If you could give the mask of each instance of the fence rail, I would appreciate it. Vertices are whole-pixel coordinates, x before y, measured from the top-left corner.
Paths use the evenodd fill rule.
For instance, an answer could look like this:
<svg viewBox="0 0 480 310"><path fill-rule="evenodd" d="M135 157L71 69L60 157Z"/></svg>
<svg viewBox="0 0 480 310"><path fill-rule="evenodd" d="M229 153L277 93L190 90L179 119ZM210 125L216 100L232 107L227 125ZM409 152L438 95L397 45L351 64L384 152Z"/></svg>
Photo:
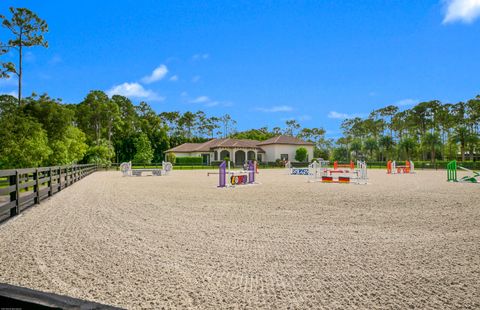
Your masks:
<svg viewBox="0 0 480 310"><path fill-rule="evenodd" d="M64 166L20 169L0 170L0 221L19 214L23 210L31 206L39 203L46 198L51 196L85 177L98 169L96 165L88 164L86 165L80 165Z"/></svg>

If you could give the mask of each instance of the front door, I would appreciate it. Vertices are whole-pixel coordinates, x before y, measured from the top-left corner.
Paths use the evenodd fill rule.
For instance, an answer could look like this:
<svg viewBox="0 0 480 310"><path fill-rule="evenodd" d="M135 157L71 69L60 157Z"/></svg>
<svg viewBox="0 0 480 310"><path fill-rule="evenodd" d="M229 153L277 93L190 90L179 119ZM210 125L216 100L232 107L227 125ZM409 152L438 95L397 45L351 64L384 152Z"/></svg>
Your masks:
<svg viewBox="0 0 480 310"><path fill-rule="evenodd" d="M202 154L203 164L206 165L210 165L210 154Z"/></svg>
<svg viewBox="0 0 480 310"><path fill-rule="evenodd" d="M246 155L245 151L241 150L239 150L235 152L235 165L238 166L243 166L243 165L246 161Z"/></svg>

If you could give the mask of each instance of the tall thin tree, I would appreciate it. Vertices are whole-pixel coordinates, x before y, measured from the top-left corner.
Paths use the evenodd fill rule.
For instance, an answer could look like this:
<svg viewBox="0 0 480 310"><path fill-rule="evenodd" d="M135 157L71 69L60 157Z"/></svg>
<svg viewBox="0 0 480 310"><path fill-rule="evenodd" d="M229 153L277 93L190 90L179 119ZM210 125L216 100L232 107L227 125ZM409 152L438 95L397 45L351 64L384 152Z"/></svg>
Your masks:
<svg viewBox="0 0 480 310"><path fill-rule="evenodd" d="M10 19L7 19L4 15L0 15L0 19L2 20L2 26L10 30L10 31L13 36L6 45L2 46L3 49L16 49L19 55L18 68L11 62L2 63L2 68L6 78L9 77L8 73L16 74L18 78L18 99L19 105L21 104L22 92L23 64L23 53L25 48L36 46L48 47L48 43L44 37L44 33L48 32L48 26L45 20L43 20L30 10L26 8L16 8L10 7L10 11L12 15Z"/></svg>

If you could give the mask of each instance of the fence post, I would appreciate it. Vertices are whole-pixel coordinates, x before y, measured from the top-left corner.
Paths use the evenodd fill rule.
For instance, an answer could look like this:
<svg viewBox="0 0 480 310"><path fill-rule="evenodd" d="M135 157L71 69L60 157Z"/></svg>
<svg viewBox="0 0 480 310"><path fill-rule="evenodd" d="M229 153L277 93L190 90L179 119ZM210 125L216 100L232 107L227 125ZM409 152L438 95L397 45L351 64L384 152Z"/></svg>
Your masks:
<svg viewBox="0 0 480 310"><path fill-rule="evenodd" d="M69 168L67 165L65 168L65 187L68 187L69 185Z"/></svg>
<svg viewBox="0 0 480 310"><path fill-rule="evenodd" d="M62 189L62 170L60 166L58 168L58 191L61 191Z"/></svg>
<svg viewBox="0 0 480 310"><path fill-rule="evenodd" d="M15 206L14 208L10 208L10 217L12 217L19 214L19 189L18 172L19 171L15 170L15 174L9 176L9 184L10 186L15 185L15 191L10 193L10 200L11 202L15 201Z"/></svg>
<svg viewBox="0 0 480 310"><path fill-rule="evenodd" d="M39 175L38 169L39 168L35 169L34 176L35 183L34 188L34 192L36 195L35 199L34 197L34 202L35 204L39 204L40 202L40 192Z"/></svg>
<svg viewBox="0 0 480 310"><path fill-rule="evenodd" d="M49 189L49 195L48 195L49 197L53 195L53 187L52 172L52 170L53 172L52 167L50 167L49 170L49 179L48 183Z"/></svg>

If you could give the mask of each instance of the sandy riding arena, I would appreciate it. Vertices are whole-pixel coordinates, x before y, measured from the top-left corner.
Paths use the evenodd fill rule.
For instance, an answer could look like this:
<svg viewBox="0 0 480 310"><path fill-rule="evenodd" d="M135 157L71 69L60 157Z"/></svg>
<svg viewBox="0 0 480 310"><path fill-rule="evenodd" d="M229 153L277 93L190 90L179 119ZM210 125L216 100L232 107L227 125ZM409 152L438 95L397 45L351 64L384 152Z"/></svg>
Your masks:
<svg viewBox="0 0 480 310"><path fill-rule="evenodd" d="M306 177L286 175L285 170L262 170L256 179L262 184L217 190L217 176L206 177L206 171L174 171L167 177L122 177L120 172L97 172L0 226L0 282L8 283L132 309L149 308L246 308L295 309L316 308L401 309L480 308L480 184L447 183L445 171L419 171L414 175L386 175L384 170L369 170L369 185L306 183Z"/></svg>

